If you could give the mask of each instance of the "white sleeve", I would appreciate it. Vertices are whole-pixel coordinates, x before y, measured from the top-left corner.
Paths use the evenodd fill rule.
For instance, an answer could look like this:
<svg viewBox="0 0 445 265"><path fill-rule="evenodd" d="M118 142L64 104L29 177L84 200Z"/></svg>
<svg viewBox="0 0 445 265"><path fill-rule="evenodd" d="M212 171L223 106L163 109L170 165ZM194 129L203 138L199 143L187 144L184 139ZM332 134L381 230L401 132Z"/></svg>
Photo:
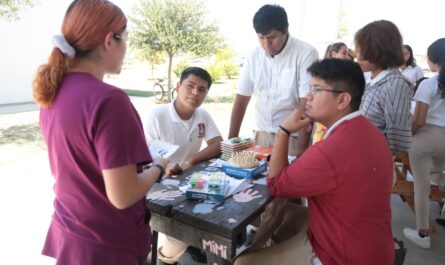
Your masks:
<svg viewBox="0 0 445 265"><path fill-rule="evenodd" d="M430 105L432 100L434 97L434 92L436 92L436 89L430 85L431 84L430 80L426 80L422 82L421 82L417 90L413 99L416 101L422 102L426 104Z"/></svg>
<svg viewBox="0 0 445 265"><path fill-rule="evenodd" d="M214 121L208 112L204 109L202 109L202 114L204 118L206 126L206 130L205 139L207 141L215 137L220 136L221 136L221 134L216 125Z"/></svg>
<svg viewBox="0 0 445 265"><path fill-rule="evenodd" d="M418 82L416 81L424 77L424 75L422 69L418 66L416 66L415 71L416 69L415 78L416 78L415 82Z"/></svg>
<svg viewBox="0 0 445 265"><path fill-rule="evenodd" d="M156 140L161 140L160 129L159 122L156 110L152 110L147 117L147 119L143 126L144 128L144 132L146 140L148 144Z"/></svg>
<svg viewBox="0 0 445 265"><path fill-rule="evenodd" d="M254 85L255 85L253 81L250 76L251 67L253 56L253 54L252 54L246 58L242 68L241 71L239 79L238 84L237 94L239 94L243 96L251 96L253 93Z"/></svg>
<svg viewBox="0 0 445 265"><path fill-rule="evenodd" d="M306 97L306 96L309 92L310 86L311 76L307 70L313 63L319 59L318 54L316 50L312 48L309 52L305 54L301 60L298 65L299 85L298 89L299 97L301 98Z"/></svg>

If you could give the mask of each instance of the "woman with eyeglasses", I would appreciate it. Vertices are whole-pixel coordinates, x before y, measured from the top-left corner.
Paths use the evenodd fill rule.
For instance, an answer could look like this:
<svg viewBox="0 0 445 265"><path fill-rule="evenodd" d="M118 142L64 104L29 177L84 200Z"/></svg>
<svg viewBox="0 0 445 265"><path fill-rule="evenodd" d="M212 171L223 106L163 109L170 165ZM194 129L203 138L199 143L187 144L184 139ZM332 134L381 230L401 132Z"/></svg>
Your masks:
<svg viewBox="0 0 445 265"><path fill-rule="evenodd" d="M393 155L400 153L407 153L410 146L411 140L410 108L412 95L411 84L403 77L398 68L404 61L402 47L403 44L402 37L396 25L389 21L381 20L369 23L357 32L354 39L357 56L357 60L363 71L371 73L371 80L366 86L365 92L363 96L360 108L364 116L368 118L375 126L377 126L386 138Z"/></svg>
<svg viewBox="0 0 445 265"><path fill-rule="evenodd" d="M146 143L140 119L128 96L121 90L103 82L104 75L108 73L116 74L120 72L126 50L127 20L120 8L106 0L76 0L71 3L65 15L61 30L61 34L53 38L54 47L47 63L40 66L33 82L33 93L35 101L40 105L40 124L48 150L51 170L55 180L54 190L55 194L54 212L42 253L55 258L60 265L143 264L150 250L151 234L148 222L150 216L145 203L145 194L160 177L168 160L156 160L154 166L142 172L142 166L152 161Z"/></svg>

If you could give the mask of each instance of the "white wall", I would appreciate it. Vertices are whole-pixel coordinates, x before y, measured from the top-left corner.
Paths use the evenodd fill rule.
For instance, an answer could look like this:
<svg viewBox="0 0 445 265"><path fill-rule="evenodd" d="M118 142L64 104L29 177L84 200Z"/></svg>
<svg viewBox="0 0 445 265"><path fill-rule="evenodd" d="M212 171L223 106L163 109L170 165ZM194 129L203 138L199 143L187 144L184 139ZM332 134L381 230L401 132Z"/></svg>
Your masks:
<svg viewBox="0 0 445 265"><path fill-rule="evenodd" d="M52 35L59 32L61 21L64 14L60 10L60 6L66 7L69 1L63 0L43 0L40 5L22 13L20 21L9 22L2 20L0 22L0 32L2 32L2 39L0 43L0 104L5 104L27 102L32 101L32 94L31 83L37 67L42 63L46 61L51 49L50 38Z"/></svg>

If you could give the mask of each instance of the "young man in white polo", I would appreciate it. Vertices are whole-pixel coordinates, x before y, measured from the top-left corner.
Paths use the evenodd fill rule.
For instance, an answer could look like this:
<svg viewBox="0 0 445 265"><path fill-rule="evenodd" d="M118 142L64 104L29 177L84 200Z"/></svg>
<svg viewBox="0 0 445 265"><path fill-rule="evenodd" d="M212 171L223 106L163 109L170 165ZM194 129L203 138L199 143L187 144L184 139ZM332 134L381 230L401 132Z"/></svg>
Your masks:
<svg viewBox="0 0 445 265"><path fill-rule="evenodd" d="M182 72L179 83L176 86L177 98L170 104L158 107L152 110L144 126L145 134L148 143L158 140L179 146L178 150L170 157L170 163L166 169L166 175L178 174L195 164L216 157L220 156L220 143L223 139L217 127L207 111L200 107L204 100L209 90L212 83L212 79L209 73L204 69L197 67L189 67ZM158 251L158 264L176 264L180 257L187 248L187 244L183 242L167 236L163 246ZM201 150L203 140L207 141L207 147Z"/></svg>

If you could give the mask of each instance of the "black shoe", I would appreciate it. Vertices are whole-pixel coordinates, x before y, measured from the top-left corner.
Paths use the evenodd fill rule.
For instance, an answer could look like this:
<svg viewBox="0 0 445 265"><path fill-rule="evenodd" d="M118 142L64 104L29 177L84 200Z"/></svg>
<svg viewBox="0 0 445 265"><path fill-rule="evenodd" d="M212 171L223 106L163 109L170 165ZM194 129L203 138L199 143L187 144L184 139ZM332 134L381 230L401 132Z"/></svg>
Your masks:
<svg viewBox="0 0 445 265"><path fill-rule="evenodd" d="M172 264L166 263L162 261L159 259L157 259L157 263L155 264L160 265L180 265L176 262Z"/></svg>
<svg viewBox="0 0 445 265"><path fill-rule="evenodd" d="M403 265L404 261L406 256L407 250L404 246L403 241L399 241L395 238L394 237L394 242L400 247L397 249L395 249L395 265Z"/></svg>
<svg viewBox="0 0 445 265"><path fill-rule="evenodd" d="M437 218L436 221L438 224L445 227L445 219L441 218Z"/></svg>
<svg viewBox="0 0 445 265"><path fill-rule="evenodd" d="M207 263L207 257L205 252L198 248L191 246L189 246L186 251L191 257L195 262L202 263Z"/></svg>

